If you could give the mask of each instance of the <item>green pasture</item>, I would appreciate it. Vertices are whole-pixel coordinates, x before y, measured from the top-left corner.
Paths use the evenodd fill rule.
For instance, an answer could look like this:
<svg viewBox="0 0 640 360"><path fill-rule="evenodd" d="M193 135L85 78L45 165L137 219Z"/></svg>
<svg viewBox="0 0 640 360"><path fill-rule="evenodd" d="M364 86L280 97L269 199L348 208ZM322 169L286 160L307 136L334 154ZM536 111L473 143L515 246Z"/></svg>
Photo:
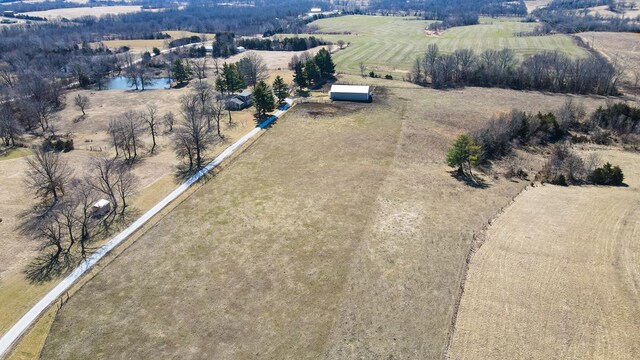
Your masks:
<svg viewBox="0 0 640 360"><path fill-rule="evenodd" d="M374 16L346 16L319 20L311 23L319 28L320 35L315 35L334 42L341 40L350 43L349 47L335 54L335 60L338 72L359 73L360 63L364 63L368 70L372 69L386 73L402 73L411 68L417 56L423 53L429 44L436 43L444 53L458 49L469 48L479 52L488 49L512 48L521 58L544 50L557 50L572 57L586 56L586 52L578 46L571 37L561 34L544 36L518 37L513 34L533 30L537 24L522 22L518 19L501 19L483 18L480 25L452 28L437 36L428 36L425 30L430 22L413 18Z"/></svg>

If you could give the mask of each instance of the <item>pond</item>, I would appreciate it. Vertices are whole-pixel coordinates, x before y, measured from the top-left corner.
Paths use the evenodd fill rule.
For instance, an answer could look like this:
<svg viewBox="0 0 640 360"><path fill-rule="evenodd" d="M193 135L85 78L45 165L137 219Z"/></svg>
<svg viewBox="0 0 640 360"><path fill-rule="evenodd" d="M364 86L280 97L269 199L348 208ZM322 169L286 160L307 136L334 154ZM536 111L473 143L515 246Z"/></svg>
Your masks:
<svg viewBox="0 0 640 360"><path fill-rule="evenodd" d="M105 90L134 90L136 85L131 86L127 77L122 76L118 76L110 79L106 81L102 89ZM155 78L151 80L151 83L145 86L145 90L166 89L170 88L170 78ZM140 83L138 85L140 90L141 88ZM97 85L95 88L97 89Z"/></svg>

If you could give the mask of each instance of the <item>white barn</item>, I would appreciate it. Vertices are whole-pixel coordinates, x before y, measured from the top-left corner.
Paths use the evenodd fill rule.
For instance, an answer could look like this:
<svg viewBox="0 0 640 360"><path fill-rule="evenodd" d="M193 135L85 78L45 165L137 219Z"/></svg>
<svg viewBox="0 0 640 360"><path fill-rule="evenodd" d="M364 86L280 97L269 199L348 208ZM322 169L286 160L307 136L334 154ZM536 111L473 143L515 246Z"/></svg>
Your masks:
<svg viewBox="0 0 640 360"><path fill-rule="evenodd" d="M332 85L331 89L329 93L331 100L354 101L358 101L367 102L372 100L372 95L369 86L343 85Z"/></svg>

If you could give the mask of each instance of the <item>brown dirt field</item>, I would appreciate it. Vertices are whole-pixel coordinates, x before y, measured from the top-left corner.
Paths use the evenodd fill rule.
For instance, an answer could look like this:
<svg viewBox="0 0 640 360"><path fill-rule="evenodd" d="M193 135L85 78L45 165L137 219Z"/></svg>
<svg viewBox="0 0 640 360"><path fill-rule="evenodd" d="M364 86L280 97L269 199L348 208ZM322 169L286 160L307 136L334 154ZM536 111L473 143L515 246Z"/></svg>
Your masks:
<svg viewBox="0 0 640 360"><path fill-rule="evenodd" d="M620 64L624 71L623 80L625 87L629 88L633 86L637 75L639 81L637 85L640 85L640 34L632 33L589 32L577 34L585 41L590 44L597 50L604 54L607 58Z"/></svg>
<svg viewBox="0 0 640 360"><path fill-rule="evenodd" d="M443 156L457 134L477 128L492 115L516 107L533 111L555 109L566 97L495 89L467 89L446 92L417 88L401 82L382 81L390 87L377 89L374 104L299 104L242 155L172 211L75 294L56 317L41 358L297 358L440 358L445 346L465 259L474 233L527 184L487 177L488 189L471 188L452 178ZM354 76L343 81L369 81Z"/></svg>
<svg viewBox="0 0 640 360"><path fill-rule="evenodd" d="M493 222L486 233L486 241L472 259L450 354L451 359L512 359L517 358L540 359L558 358L569 359L636 359L640 357L640 189L640 154L614 151L601 151L602 159L620 165L623 169L628 187L561 187L549 185L532 188L525 192L501 215Z"/></svg>
<svg viewBox="0 0 640 360"><path fill-rule="evenodd" d="M99 17L105 15L112 14L116 15L137 12L141 11L141 6L131 5L119 5L117 6L82 7L74 8L65 8L42 11L26 12L25 15L43 17L49 19L55 19L64 17L70 19L77 18L83 16L94 16Z"/></svg>

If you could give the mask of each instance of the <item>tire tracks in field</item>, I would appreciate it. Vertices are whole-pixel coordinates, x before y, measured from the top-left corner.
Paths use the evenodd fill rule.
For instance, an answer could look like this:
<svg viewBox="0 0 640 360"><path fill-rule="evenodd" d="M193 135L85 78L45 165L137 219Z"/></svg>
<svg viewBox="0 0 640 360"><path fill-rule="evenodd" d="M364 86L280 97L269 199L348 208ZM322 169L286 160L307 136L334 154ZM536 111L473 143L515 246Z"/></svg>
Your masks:
<svg viewBox="0 0 640 360"><path fill-rule="evenodd" d="M472 239L461 274L458 293L455 299L454 304L453 312L445 346L442 358L449 359L449 352L455 334L456 326L460 308L461 301L464 294L466 282L471 261L474 255L482 246L487 240L487 232L495 221L515 204L518 199L527 191L541 185L526 185L523 189L510 200L508 204L499 209L493 217L489 219L483 227L472 235Z"/></svg>

